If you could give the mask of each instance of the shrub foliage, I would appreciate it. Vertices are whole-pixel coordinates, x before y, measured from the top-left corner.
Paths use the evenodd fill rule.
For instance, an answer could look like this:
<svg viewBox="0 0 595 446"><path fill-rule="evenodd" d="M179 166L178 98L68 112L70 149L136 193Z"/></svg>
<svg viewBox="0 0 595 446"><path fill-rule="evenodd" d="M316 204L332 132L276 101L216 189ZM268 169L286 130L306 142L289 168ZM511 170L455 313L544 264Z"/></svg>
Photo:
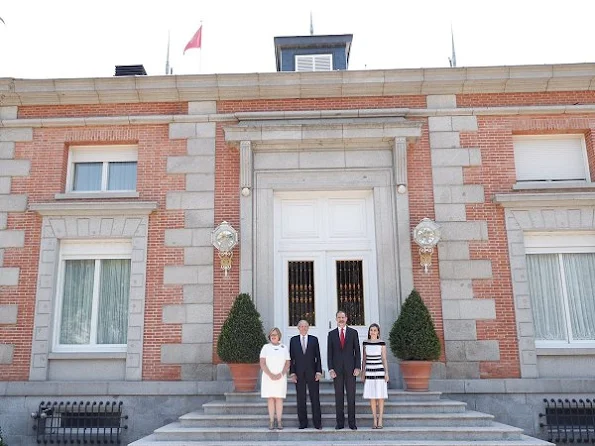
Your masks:
<svg viewBox="0 0 595 446"><path fill-rule="evenodd" d="M217 353L220 359L227 363L255 363L259 362L259 358L262 347L267 342L259 312L257 310L249 294L243 293L238 295L231 308L227 318L224 323L217 344Z"/></svg>
<svg viewBox="0 0 595 446"><path fill-rule="evenodd" d="M441 352L441 346L440 341L436 333L435 327L428 309L417 291L414 288L401 307L401 311L391 330L389 336L389 340L391 351L396 357L402 360L422 360L431 361L439 359Z"/></svg>

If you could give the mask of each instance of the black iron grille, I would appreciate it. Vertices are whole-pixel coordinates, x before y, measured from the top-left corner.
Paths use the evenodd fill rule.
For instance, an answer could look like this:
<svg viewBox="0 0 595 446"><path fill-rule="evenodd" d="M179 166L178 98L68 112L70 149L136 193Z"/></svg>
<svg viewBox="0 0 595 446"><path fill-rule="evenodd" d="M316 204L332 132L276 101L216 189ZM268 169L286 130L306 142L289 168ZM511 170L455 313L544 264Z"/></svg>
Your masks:
<svg viewBox="0 0 595 446"><path fill-rule="evenodd" d="M39 404L38 411L32 414L35 421L34 428L36 432L37 443L52 444L68 443L113 444L122 444L121 432L129 427L123 423L129 417L123 414L123 402L86 401L72 402L44 402Z"/></svg>
<svg viewBox="0 0 595 446"><path fill-rule="evenodd" d="M567 443L591 443L595 444L595 402L591 399L587 398L585 399L563 399L544 399L545 407L545 411L539 414L541 421L539 426L547 432L548 441Z"/></svg>

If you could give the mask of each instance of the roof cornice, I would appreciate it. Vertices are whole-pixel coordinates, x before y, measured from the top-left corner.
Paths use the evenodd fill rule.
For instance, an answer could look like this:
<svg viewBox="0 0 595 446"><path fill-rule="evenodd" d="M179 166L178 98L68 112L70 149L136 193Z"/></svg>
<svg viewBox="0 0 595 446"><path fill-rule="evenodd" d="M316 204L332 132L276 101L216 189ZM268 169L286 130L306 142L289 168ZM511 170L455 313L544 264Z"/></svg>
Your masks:
<svg viewBox="0 0 595 446"><path fill-rule="evenodd" d="M445 68L321 72L311 73L299 72L153 76L129 76L105 78L43 79L22 79L0 78L0 106L161 102L295 98L350 97L365 96L445 94L536 92L595 90L595 63L580 64Z"/></svg>

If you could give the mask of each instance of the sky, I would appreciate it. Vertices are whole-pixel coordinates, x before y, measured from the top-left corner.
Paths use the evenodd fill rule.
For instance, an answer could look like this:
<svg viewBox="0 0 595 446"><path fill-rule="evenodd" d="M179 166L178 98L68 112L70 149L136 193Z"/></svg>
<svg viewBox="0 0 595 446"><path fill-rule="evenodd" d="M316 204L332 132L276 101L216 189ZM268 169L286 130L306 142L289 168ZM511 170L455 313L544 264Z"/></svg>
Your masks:
<svg viewBox="0 0 595 446"><path fill-rule="evenodd" d="M143 64L149 75L164 75L169 33L170 37L170 64L174 74L249 73L275 71L274 36L309 35L311 15L315 34L353 34L349 70L448 67L451 54L451 26L453 31L458 67L595 62L595 28L593 24L595 0L394 0L141 0L0 0L0 16L7 25L0 24L0 77L30 78L112 77L116 65ZM190 49L183 55L183 49L201 24L203 28L202 49Z"/></svg>

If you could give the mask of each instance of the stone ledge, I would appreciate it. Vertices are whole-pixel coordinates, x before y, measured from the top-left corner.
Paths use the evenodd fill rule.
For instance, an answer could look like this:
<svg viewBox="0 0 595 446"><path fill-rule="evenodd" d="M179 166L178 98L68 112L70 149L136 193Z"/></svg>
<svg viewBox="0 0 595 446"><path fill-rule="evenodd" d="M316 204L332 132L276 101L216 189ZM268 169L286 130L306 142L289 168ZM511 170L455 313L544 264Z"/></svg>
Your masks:
<svg viewBox="0 0 595 446"><path fill-rule="evenodd" d="M132 115L108 117L86 118L72 117L64 118L24 119L8 119L0 120L0 127L8 129L13 128L94 127L119 125L124 126L135 125L185 123L191 124L217 122L230 122L264 120L328 119L347 118L359 119L375 117L385 118L390 117L412 118L421 117L461 117L491 115L499 116L547 114L569 115L576 114L595 114L595 105L563 105L565 106L479 107L439 109L420 108L416 109L405 109L401 108L383 109L290 111L282 112L242 112L223 114L193 115ZM190 134L185 137L189 137L195 133L194 127Z"/></svg>
<svg viewBox="0 0 595 446"><path fill-rule="evenodd" d="M592 394L595 387L595 378L575 379L570 378L550 379L532 379L462 379L458 380L438 379L432 379L430 383L430 390L454 394L455 393L470 394L493 393L560 393L564 394L573 393L585 393Z"/></svg>
<svg viewBox="0 0 595 446"><path fill-rule="evenodd" d="M493 202L501 205L506 208L511 207L533 207L556 206L570 207L571 206L591 206L595 205L595 192L546 192L542 193L503 193L494 195Z"/></svg>
<svg viewBox="0 0 595 446"><path fill-rule="evenodd" d="M97 216L116 215L120 216L131 215L148 215L158 208L157 202L146 202L138 201L126 202L122 201L118 202L103 201L99 202L95 201L81 201L79 202L36 203L29 204L29 210L35 211L44 216L63 216L67 215L80 216Z"/></svg>
<svg viewBox="0 0 595 446"><path fill-rule="evenodd" d="M69 192L65 193L58 193L53 196L57 200L65 200L69 199L86 200L105 199L112 198L138 198L141 194L138 192Z"/></svg>
<svg viewBox="0 0 595 446"><path fill-rule="evenodd" d="M218 395L231 391L233 386L231 381L140 381L71 382L45 381L0 381L0 396L28 396L83 395L87 396L124 395Z"/></svg>

